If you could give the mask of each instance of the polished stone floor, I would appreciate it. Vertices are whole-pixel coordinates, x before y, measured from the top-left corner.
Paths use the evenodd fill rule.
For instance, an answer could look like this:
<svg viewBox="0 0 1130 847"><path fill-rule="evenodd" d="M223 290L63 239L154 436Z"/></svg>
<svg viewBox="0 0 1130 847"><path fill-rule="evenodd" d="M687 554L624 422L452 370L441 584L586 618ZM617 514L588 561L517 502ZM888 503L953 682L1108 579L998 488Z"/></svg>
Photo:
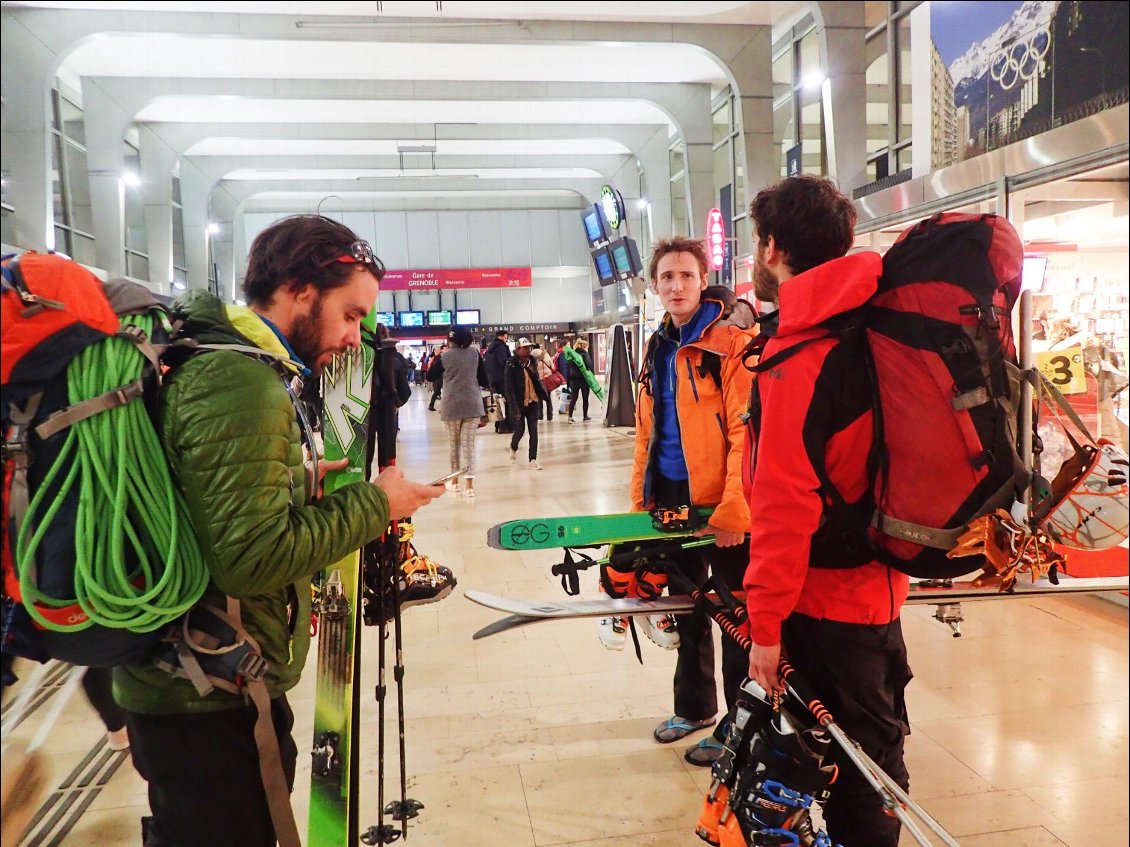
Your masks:
<svg viewBox="0 0 1130 847"><path fill-rule="evenodd" d="M440 603L407 610L404 616L405 697L409 794L426 805L409 832L409 844L460 847L613 847L701 845L693 832L709 773L682 761L683 743L661 747L650 738L653 726L669 714L674 655L644 641L642 667L631 654L603 650L592 620L541 624L476 642L471 633L500 616L461 597L468 587L522 598L562 598L560 586L549 570L555 554L494 551L486 547L486 528L510 517L623 511L627 508L632 438L627 431L557 418L542 425L539 472L509 458L507 439L486 428L479 433L476 499L447 494L417 517L417 546L457 574L457 592ZM913 795L965 845L987 847L1124 845L1128 840L1128 633L1126 608L1096 598L967 603L964 636L958 640L930 617L931 607L906 608L903 624L916 677L907 694L914 733L907 743ZM108 847L140 844L138 818L146 812L144 785L125 759L63 840L42 843ZM437 413L428 413L423 390L418 390L403 411L399 464L415 479L432 479L447 470L446 436ZM57 785L102 740L98 721L79 695L71 700L47 746ZM367 629L364 646L362 826L376 823L377 706L371 695L376 679L376 633ZM312 720L314 661L292 696L300 751L306 748ZM388 801L398 780L395 710L390 708L387 726ZM294 803L304 829L311 761L301 753ZM39 712L16 732L30 737ZM586 597L595 590L591 571L582 582Z"/></svg>

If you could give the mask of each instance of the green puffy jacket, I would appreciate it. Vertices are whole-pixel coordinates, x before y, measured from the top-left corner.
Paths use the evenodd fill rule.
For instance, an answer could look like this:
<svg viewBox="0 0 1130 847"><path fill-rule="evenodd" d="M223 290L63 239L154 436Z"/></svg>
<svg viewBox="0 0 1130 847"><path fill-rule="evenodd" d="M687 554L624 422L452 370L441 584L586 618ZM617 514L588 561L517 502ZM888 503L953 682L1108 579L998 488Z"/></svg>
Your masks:
<svg viewBox="0 0 1130 847"><path fill-rule="evenodd" d="M387 499L379 488L365 481L339 489L315 504L307 503L303 449L294 407L277 370L237 351L217 351L195 355L176 369L164 385L157 424L175 481L184 494L212 580L205 598L223 607L225 594L240 600L243 626L256 639L270 665L266 680L272 698L295 686L308 656L312 575L383 533L389 519ZM128 710L141 713L181 713L230 709L243 703L237 696L218 690L202 700L188 680L177 679L149 664L137 664L114 669L115 698ZM175 305L187 334L203 343L243 343L286 355L284 348L267 325L247 308L227 307L205 291L193 291Z"/></svg>

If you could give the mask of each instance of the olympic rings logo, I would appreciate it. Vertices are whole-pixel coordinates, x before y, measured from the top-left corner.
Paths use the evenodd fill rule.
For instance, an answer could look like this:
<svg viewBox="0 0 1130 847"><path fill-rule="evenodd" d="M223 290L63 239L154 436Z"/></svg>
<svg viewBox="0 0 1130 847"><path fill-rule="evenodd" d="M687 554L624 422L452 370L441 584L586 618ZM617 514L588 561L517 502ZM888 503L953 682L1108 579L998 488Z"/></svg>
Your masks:
<svg viewBox="0 0 1130 847"><path fill-rule="evenodd" d="M1020 82L1033 78L1038 71L1051 46L1050 32L1045 28L1036 31L1025 38L1000 49L993 56L990 62L989 71L991 79L999 84L1003 90L1010 90Z"/></svg>

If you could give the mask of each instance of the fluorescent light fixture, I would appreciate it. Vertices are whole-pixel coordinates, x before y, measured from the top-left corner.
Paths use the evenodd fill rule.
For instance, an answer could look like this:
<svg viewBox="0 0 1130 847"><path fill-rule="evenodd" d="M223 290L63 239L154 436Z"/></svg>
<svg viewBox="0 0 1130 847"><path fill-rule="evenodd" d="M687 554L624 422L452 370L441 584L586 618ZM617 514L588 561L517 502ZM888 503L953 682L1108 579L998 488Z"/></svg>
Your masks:
<svg viewBox="0 0 1130 847"><path fill-rule="evenodd" d="M174 282L170 285L173 290L182 291L186 290L186 286L182 283L178 282Z"/></svg>
<svg viewBox="0 0 1130 847"><path fill-rule="evenodd" d="M129 171L124 171L121 178L125 185L131 188L138 188L141 184L141 179L135 172Z"/></svg>
<svg viewBox="0 0 1130 847"><path fill-rule="evenodd" d="M416 153L433 154L437 151L437 146L435 142L419 141L406 143L398 142L396 148L398 153Z"/></svg>
<svg viewBox="0 0 1130 847"><path fill-rule="evenodd" d="M206 227L206 232L210 235L214 235L219 233L221 228L219 224L214 222L209 222Z"/></svg>
<svg viewBox="0 0 1130 847"><path fill-rule="evenodd" d="M812 91L820 89L826 78L825 74L819 70L813 70L806 73L801 83L802 87L806 90Z"/></svg>
<svg viewBox="0 0 1130 847"><path fill-rule="evenodd" d="M648 205L648 200L645 198L638 198L636 205L638 210L643 211L647 209Z"/></svg>

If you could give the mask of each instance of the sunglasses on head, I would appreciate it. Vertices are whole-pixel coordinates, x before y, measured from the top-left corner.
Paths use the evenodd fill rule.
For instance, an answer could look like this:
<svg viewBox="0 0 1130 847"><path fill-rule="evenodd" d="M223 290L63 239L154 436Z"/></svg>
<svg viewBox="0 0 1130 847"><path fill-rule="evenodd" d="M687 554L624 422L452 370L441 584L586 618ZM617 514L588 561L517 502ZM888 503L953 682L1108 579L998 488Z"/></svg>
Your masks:
<svg viewBox="0 0 1130 847"><path fill-rule="evenodd" d="M380 264L369 243L363 240L357 240L350 245L348 253L319 263L318 268L324 268L335 262L354 264L370 264L376 266Z"/></svg>

